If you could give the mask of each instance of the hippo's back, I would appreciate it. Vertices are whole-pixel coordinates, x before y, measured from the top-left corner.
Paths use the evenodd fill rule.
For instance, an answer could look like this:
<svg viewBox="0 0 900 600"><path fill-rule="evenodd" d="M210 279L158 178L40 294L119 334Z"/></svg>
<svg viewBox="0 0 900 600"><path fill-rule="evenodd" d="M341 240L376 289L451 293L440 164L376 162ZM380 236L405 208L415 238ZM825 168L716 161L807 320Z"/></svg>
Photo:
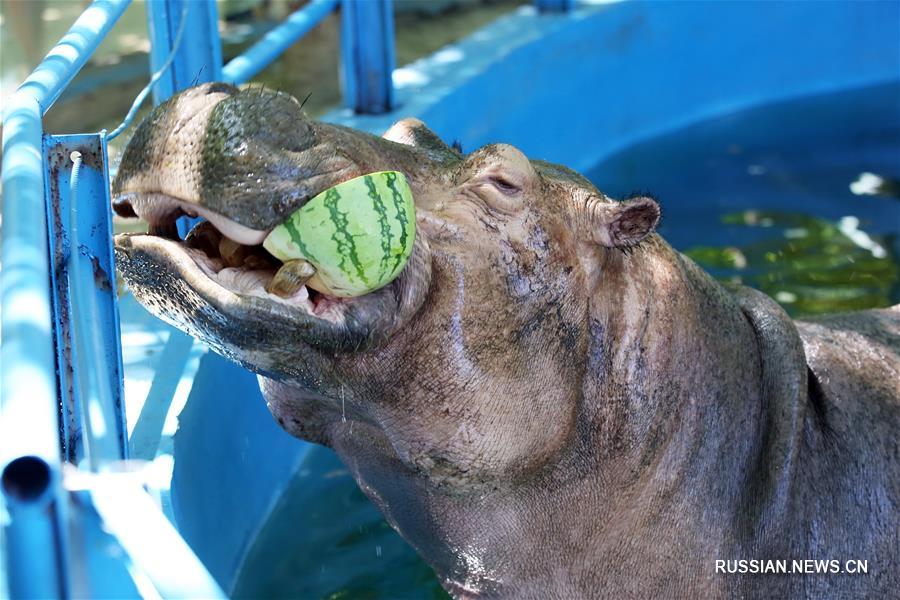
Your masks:
<svg viewBox="0 0 900 600"><path fill-rule="evenodd" d="M820 420L832 440L845 451L867 456L875 463L889 461L898 469L896 433L900 427L900 304L886 309L877 309L819 317L797 321L796 325L802 340L810 373L809 387L812 407L818 408Z"/></svg>
<svg viewBox="0 0 900 600"><path fill-rule="evenodd" d="M838 591L885 592L900 585L900 578L894 570L900 555L898 511L900 506L900 454L898 450L897 433L900 429L900 305L895 307L813 318L795 322L804 346L809 368L809 402L817 413L818 434L810 437L822 443L811 443L807 468L801 476L805 483L802 501L811 538L808 552L817 555L827 549L841 559L865 559L869 565L869 577L840 576L808 582L813 596L830 597Z"/></svg>
<svg viewBox="0 0 900 600"><path fill-rule="evenodd" d="M838 409L846 411L848 416L857 411L887 411L882 416L886 418L893 417L896 427L900 402L900 304L892 307L806 319L795 322L803 343L808 365L817 378L826 399Z"/></svg>

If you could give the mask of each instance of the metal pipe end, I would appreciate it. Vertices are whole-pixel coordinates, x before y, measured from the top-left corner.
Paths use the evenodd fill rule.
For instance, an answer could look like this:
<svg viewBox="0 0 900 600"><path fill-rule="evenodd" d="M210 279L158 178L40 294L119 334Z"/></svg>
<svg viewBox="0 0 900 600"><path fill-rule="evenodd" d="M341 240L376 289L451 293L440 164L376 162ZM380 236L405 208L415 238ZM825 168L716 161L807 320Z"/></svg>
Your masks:
<svg viewBox="0 0 900 600"><path fill-rule="evenodd" d="M47 495L53 480L53 471L50 465L42 458L35 456L22 456L9 462L4 468L0 477L0 487L7 499L20 504L28 504L36 502Z"/></svg>

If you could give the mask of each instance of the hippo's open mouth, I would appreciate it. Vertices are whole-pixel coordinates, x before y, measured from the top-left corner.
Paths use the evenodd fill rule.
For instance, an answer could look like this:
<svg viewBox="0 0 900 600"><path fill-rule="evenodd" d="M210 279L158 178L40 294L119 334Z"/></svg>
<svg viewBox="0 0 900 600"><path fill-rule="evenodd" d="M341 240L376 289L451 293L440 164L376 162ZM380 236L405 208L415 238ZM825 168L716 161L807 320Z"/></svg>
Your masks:
<svg viewBox="0 0 900 600"><path fill-rule="evenodd" d="M119 214L143 217L150 224L148 234L117 234L115 241L117 266L137 298L159 316L205 341L228 355L228 348L253 348L255 340L262 347L274 338L291 339L324 350L361 350L387 339L418 306L427 285L427 265L421 251L416 252L399 277L385 287L364 295L350 298L334 297L301 285L287 295L278 295L267 290L282 263L260 245L269 231L253 230L219 215L160 194L118 195L114 204ZM193 228L183 241L178 238L175 221L184 214L208 218Z"/></svg>
<svg viewBox="0 0 900 600"><path fill-rule="evenodd" d="M162 261L180 270L181 275L199 284L201 275L218 288L207 286L211 301L215 295L222 301L227 294L256 298L290 307L308 316L340 326L344 324L347 308L354 299L333 297L299 284L290 294L269 292L270 286L283 263L264 249L261 243L270 232L248 228L202 207L161 194L132 194L121 194L113 201L116 212L122 216L138 216L149 223L149 234L130 234L117 237L117 246L126 246L157 254ZM176 221L183 216L195 217L204 216L206 220L194 226L182 242L178 235ZM186 255L194 264L184 260Z"/></svg>
<svg viewBox="0 0 900 600"><path fill-rule="evenodd" d="M430 282L430 261L427 242L417 235L407 267L391 283L366 295L340 298L312 290L287 268L279 274L282 263L261 246L268 234L319 193L363 173L396 168L406 155L399 145L350 130L312 123L302 113L300 103L285 94L212 83L188 89L156 107L138 128L124 152L112 189L115 210L122 217L140 217L149 224L148 234L121 234L115 240L117 266L136 298L158 316L210 344L220 352L248 364L260 365L259 354L300 344L326 351L365 349L387 339L411 318L423 301ZM184 215L206 218L181 241L175 222Z"/></svg>

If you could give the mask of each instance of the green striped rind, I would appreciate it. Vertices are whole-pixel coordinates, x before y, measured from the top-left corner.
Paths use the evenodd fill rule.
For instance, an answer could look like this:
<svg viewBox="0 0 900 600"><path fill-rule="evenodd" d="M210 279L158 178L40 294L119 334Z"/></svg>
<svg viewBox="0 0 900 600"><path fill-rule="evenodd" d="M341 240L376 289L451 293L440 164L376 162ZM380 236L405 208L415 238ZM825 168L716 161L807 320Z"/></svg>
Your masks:
<svg viewBox="0 0 900 600"><path fill-rule="evenodd" d="M271 232L262 245L279 260L305 259L316 267L317 273L307 284L314 289L337 296L358 296L378 289L389 283L399 275L411 254L415 237L415 208L410 188L404 175L394 170L369 174L344 182L317 195Z"/></svg>

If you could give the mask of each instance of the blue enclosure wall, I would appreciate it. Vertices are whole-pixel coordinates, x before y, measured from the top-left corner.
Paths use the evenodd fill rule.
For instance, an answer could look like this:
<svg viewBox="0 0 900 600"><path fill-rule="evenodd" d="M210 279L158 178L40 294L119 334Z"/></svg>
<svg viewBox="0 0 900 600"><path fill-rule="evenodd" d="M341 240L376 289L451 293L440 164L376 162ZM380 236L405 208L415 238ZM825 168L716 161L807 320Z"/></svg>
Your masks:
<svg viewBox="0 0 900 600"><path fill-rule="evenodd" d="M328 119L380 133L401 116L417 116L448 141L458 139L468 152L486 143L502 141L517 144L527 155L559 162L584 171L619 149L705 118L770 101L894 80L900 77L900 3L894 2L635 2L583 5L570 15L537 17L528 6L458 43L395 72L399 107L393 114L377 118L334 113Z"/></svg>

